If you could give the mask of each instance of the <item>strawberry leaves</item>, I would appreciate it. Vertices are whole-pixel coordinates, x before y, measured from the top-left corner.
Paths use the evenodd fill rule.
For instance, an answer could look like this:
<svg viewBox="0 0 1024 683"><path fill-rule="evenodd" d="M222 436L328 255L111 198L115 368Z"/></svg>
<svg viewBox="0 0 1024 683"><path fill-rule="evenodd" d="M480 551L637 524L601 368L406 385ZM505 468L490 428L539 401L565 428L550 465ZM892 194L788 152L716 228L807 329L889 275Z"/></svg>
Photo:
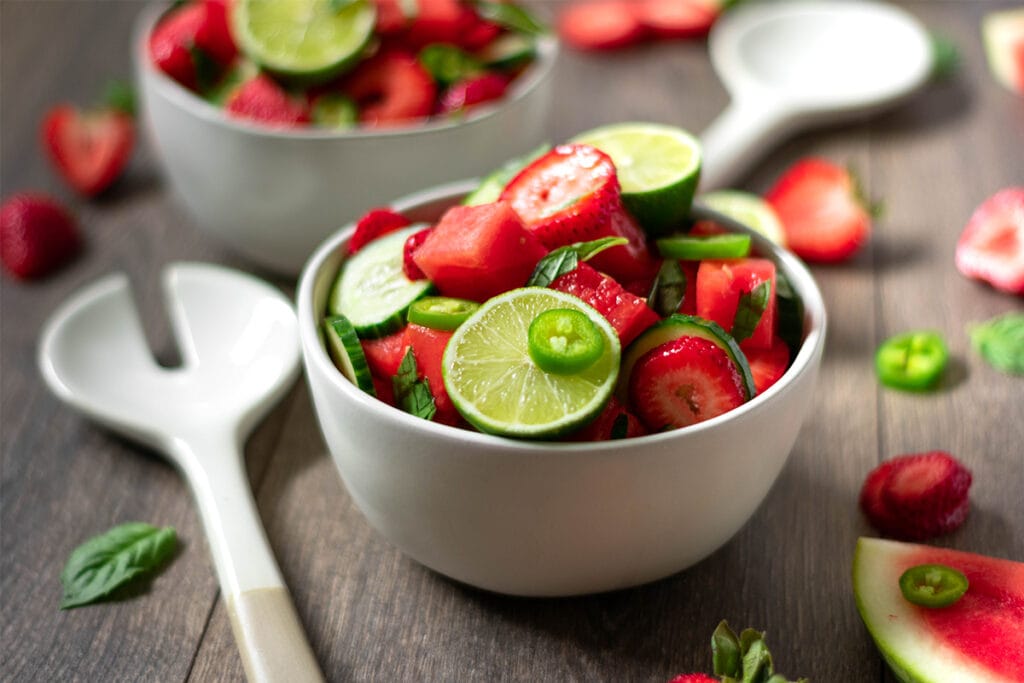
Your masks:
<svg viewBox="0 0 1024 683"><path fill-rule="evenodd" d="M751 629L745 629L737 636L723 619L712 635L713 668L715 675L720 676L723 683L790 683L786 677L775 672L772 658L764 639L765 633ZM807 679L801 678L794 683L807 683Z"/></svg>

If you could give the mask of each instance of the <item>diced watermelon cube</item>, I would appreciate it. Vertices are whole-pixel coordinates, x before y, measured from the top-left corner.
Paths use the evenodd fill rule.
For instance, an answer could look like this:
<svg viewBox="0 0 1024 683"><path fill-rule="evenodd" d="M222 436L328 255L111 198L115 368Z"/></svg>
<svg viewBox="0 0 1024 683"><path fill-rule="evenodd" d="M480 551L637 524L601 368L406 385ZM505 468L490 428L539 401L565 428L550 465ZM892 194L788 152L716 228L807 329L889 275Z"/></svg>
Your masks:
<svg viewBox="0 0 1024 683"><path fill-rule="evenodd" d="M401 362L410 343L407 333L407 327L402 330L385 337L377 339L368 339L360 340L368 365L373 376L385 379L389 382L392 377L397 374Z"/></svg>
<svg viewBox="0 0 1024 683"><path fill-rule="evenodd" d="M680 265L686 280L686 287L683 301L679 309L679 313L690 315L697 315L697 286L699 262L689 261L681 261Z"/></svg>
<svg viewBox="0 0 1024 683"><path fill-rule="evenodd" d="M434 420L445 424L456 425L462 420L445 389L442 372L443 355L448 342L452 338L453 332L436 330L410 322L407 328L409 341L412 347L420 377L427 380L437 409Z"/></svg>
<svg viewBox="0 0 1024 683"><path fill-rule="evenodd" d="M781 339L776 336L770 349L760 349L748 348L744 350L752 375L757 395L761 394L781 378L787 369L790 360L788 345Z"/></svg>
<svg viewBox="0 0 1024 683"><path fill-rule="evenodd" d="M741 348L766 349L771 348L775 330L776 305L775 288L775 265L771 260L755 258L733 260L706 260L701 262L697 274L696 315L718 323L725 330L731 332L741 294L750 292L763 281L771 282L768 304L751 337L740 343Z"/></svg>
<svg viewBox="0 0 1024 683"><path fill-rule="evenodd" d="M659 320L658 315L646 305L646 300L627 291L614 279L598 271L586 263L580 263L576 269L559 277L551 283L550 288L574 295L590 305L603 315L611 324L618 334L621 343L624 348L643 331Z"/></svg>
<svg viewBox="0 0 1024 683"><path fill-rule="evenodd" d="M630 438L644 435L648 433L642 422L613 396L609 401L604 410L589 424L568 438L572 441L603 441L610 440L614 435L618 438ZM616 422L625 419L625 429L623 434L619 435L613 434L616 427Z"/></svg>
<svg viewBox="0 0 1024 683"><path fill-rule="evenodd" d="M502 202L475 206L457 206L449 210L413 255L413 260L443 295L481 302L498 294L525 284L537 262L548 252L533 234L529 232L510 204Z"/></svg>

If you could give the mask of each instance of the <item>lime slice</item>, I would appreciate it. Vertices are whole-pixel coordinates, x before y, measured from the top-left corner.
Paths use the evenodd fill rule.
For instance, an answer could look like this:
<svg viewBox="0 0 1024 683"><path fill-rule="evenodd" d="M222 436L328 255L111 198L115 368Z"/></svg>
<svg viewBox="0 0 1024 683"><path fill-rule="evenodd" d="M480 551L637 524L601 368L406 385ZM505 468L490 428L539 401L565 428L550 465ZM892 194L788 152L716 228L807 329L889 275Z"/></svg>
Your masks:
<svg viewBox="0 0 1024 683"><path fill-rule="evenodd" d="M745 192L733 190L723 190L701 194L697 199L701 204L761 233L773 242L782 246L786 245L785 236L781 222L777 214L770 204L759 196Z"/></svg>
<svg viewBox="0 0 1024 683"><path fill-rule="evenodd" d="M268 70L287 77L293 77L308 81L326 79L335 75L357 59L370 39L376 20L375 5L369 0L355 0L335 10L338 3L327 0L236 0L231 14L233 33L242 50L248 57Z"/></svg>
<svg viewBox="0 0 1024 683"><path fill-rule="evenodd" d="M587 144L597 148L609 155L616 167L625 206L646 231L655 236L666 234L679 227L688 215L699 179L701 163L701 152L699 143L692 135L681 129L665 125L648 123L621 123L598 128L579 135L571 142Z"/></svg>
<svg viewBox="0 0 1024 683"><path fill-rule="evenodd" d="M553 437L583 426L599 414L611 396L619 371L621 348L615 331L601 314L574 296L546 288L528 287L510 291L487 301L455 331L446 349L442 365L445 388L461 415L481 431L517 438L536 438ZM575 374L556 374L543 371L532 359L529 349L529 327L542 312L556 309L577 310L586 315L604 339L603 351L596 361Z"/></svg>

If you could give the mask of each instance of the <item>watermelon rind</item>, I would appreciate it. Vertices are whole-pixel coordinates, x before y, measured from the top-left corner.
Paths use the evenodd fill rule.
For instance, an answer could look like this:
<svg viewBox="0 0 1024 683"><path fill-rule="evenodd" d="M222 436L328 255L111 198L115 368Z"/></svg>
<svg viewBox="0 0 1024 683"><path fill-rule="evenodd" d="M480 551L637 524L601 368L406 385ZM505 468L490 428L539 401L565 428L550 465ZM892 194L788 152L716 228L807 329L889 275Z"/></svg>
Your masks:
<svg viewBox="0 0 1024 683"><path fill-rule="evenodd" d="M1002 676L965 657L947 642L936 637L919 617L919 610L926 609L914 605L903 597L899 587L899 577L908 567L921 563L922 554L929 550L928 546L871 538L860 538L857 543L853 566L853 583L858 610L879 651L899 680L905 683L1012 683L1013 679ZM1016 563L991 558L993 563L1012 565ZM992 647L1005 647L1005 644L993 643Z"/></svg>
<svg viewBox="0 0 1024 683"><path fill-rule="evenodd" d="M1021 68L1014 54L1015 47L1024 43L1024 7L988 13L982 20L981 31L987 59L992 74L1001 85L1014 92L1024 95L1024 74L1018 73Z"/></svg>

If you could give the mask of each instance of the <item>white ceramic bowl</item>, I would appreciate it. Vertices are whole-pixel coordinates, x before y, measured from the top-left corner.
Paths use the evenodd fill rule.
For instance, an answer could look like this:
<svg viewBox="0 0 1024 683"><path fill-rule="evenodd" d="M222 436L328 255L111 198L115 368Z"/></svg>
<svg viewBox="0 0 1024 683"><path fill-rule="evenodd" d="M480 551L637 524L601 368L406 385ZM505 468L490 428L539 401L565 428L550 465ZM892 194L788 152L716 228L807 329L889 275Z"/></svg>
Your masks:
<svg viewBox="0 0 1024 683"><path fill-rule="evenodd" d="M136 24L134 39L135 74L145 123L175 195L183 202L199 227L257 265L295 277L316 246L343 225L370 208L423 187L424 177L438 183L485 174L510 158L523 154L545 141L547 119L553 95L553 68L558 52L557 40L547 37L540 39L538 58L515 82L500 103L480 107L459 123L439 122L387 130L358 130L350 132L272 130L233 120L159 71L147 58L146 39L165 5L147 7Z"/></svg>
<svg viewBox="0 0 1024 683"><path fill-rule="evenodd" d="M473 586L515 595L557 596L597 592L633 586L673 574L705 558L731 538L754 513L784 465L810 406L825 339L826 317L820 291L805 266L795 257L752 232L757 248L786 273L805 306L805 341L784 377L763 394L733 411L689 428L627 440L598 443L552 443L522 442L445 426L410 416L361 392L334 368L318 332L328 294L354 228L347 226L318 249L304 269L297 294L300 332L307 378L322 432L350 495L373 527L408 555L436 571ZM395 206L415 220L433 220L474 186L460 182L396 201ZM734 223L706 210L695 208L694 215Z"/></svg>

